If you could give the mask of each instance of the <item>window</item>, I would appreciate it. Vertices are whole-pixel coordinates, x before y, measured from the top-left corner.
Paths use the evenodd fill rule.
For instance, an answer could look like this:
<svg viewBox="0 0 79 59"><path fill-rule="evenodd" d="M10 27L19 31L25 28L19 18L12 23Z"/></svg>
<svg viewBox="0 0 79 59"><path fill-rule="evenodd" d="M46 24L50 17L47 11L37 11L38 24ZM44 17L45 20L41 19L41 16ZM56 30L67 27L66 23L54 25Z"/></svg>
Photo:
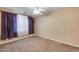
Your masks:
<svg viewBox="0 0 79 59"><path fill-rule="evenodd" d="M21 15L17 15L17 28L18 36L27 35L28 33L28 16Z"/></svg>

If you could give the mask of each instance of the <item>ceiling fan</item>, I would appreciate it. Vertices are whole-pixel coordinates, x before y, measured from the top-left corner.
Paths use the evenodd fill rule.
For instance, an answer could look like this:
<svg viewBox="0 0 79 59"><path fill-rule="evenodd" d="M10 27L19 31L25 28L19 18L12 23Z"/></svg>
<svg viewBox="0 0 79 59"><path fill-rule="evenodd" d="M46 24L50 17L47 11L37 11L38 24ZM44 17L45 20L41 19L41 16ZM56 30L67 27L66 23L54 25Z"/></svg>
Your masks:
<svg viewBox="0 0 79 59"><path fill-rule="evenodd" d="M33 14L31 15L41 15L43 10L44 11L46 10L43 8L36 7L34 8L33 9Z"/></svg>

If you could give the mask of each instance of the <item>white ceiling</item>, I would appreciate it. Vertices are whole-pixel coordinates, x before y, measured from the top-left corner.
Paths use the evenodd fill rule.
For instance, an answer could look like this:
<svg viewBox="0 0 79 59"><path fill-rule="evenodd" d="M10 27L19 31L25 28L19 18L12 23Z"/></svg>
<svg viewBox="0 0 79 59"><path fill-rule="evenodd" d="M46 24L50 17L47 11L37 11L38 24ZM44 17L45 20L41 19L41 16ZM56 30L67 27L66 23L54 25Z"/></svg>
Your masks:
<svg viewBox="0 0 79 59"><path fill-rule="evenodd" d="M33 13L33 8L35 7L0 7L0 11L1 10L9 12L17 13L30 16L38 16L36 15L32 15ZM62 7L38 7L46 10L41 12L43 13L43 15L53 12L54 12L63 8L64 7L60 8Z"/></svg>

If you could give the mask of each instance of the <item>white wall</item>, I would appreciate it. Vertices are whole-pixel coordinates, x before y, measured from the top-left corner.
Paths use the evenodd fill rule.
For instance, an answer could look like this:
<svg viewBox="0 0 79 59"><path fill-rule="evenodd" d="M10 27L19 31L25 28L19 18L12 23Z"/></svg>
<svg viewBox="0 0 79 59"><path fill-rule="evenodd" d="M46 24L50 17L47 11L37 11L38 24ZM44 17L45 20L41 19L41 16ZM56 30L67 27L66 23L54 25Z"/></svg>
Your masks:
<svg viewBox="0 0 79 59"><path fill-rule="evenodd" d="M48 16L44 16L36 17L35 21L36 20L35 26L35 30L37 35L45 38L58 41L70 44L77 46L79 46L79 8L67 8L65 9L64 9L60 11L55 12Z"/></svg>

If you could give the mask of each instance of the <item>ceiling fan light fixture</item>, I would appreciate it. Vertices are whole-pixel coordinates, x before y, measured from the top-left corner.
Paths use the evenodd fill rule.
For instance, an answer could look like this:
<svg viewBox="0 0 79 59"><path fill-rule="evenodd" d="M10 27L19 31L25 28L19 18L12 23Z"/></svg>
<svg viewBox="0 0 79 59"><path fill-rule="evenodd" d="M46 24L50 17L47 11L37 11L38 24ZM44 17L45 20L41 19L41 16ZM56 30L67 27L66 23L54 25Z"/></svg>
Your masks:
<svg viewBox="0 0 79 59"><path fill-rule="evenodd" d="M42 9L38 8L34 8L33 13L33 15L41 15L43 13L40 11L45 11Z"/></svg>

